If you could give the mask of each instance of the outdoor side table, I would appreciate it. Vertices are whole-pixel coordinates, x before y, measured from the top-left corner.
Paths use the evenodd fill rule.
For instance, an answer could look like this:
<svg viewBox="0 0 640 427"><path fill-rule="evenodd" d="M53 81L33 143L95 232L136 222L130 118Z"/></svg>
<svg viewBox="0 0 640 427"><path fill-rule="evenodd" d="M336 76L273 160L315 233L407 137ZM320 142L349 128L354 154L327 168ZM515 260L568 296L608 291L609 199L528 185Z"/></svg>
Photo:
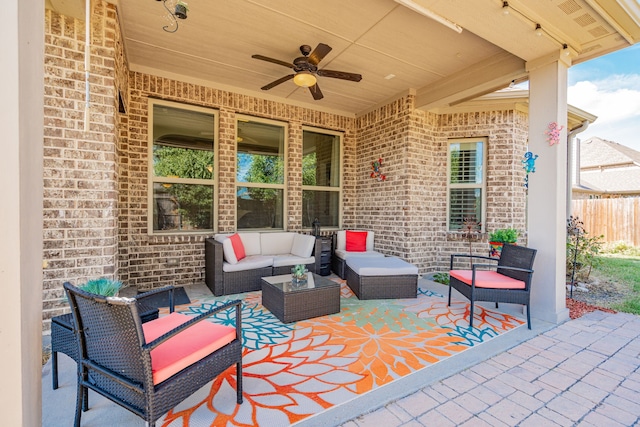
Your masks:
<svg viewBox="0 0 640 427"><path fill-rule="evenodd" d="M262 304L281 321L287 323L340 312L340 284L313 273L308 273L307 283L303 285L295 285L290 274L285 275L262 277Z"/></svg>
<svg viewBox="0 0 640 427"><path fill-rule="evenodd" d="M78 344L75 332L75 326L72 313L69 313L51 318L51 347L52 369L52 387L55 391L58 387L58 366L57 353L62 352L77 362L79 357L78 350ZM158 308L147 306L138 302L138 307L142 323L159 318L159 312Z"/></svg>

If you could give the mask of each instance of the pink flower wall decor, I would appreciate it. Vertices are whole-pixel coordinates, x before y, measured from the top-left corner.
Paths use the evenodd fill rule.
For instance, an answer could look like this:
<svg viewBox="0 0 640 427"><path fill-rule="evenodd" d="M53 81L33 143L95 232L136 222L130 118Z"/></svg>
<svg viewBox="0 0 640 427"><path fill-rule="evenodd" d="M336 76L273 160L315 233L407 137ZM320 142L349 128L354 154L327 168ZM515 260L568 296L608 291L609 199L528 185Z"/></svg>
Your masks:
<svg viewBox="0 0 640 427"><path fill-rule="evenodd" d="M386 175L382 174L380 169L382 165L382 157L377 160L372 162L372 168L371 166L372 171L370 175L370 177L378 180L379 181L385 181L386 179Z"/></svg>
<svg viewBox="0 0 640 427"><path fill-rule="evenodd" d="M550 122L548 128L545 132L547 136L547 140L550 146L555 144L559 144L560 140L560 132L564 127L555 122Z"/></svg>

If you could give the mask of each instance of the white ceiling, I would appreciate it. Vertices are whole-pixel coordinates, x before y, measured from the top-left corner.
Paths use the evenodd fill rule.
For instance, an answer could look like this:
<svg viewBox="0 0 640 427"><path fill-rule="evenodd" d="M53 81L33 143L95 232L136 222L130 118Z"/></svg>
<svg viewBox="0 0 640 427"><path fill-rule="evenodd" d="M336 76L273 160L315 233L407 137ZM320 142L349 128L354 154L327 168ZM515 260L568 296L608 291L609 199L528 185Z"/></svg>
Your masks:
<svg viewBox="0 0 640 427"><path fill-rule="evenodd" d="M415 0L425 7L464 27L460 34L391 0L332 0L310 1L272 0L188 0L188 19L179 21L179 28L174 34L162 30L168 23L162 0L109 0L116 4L123 31L126 54L131 69L247 94L350 115L358 115L410 90L415 91L419 108L429 108L447 106L506 86L514 79L526 78L526 63L561 53L563 42L569 46L574 63L586 60L640 41L640 7L637 0L562 0L510 1L511 13L504 15L501 0ZM260 91L261 87L292 72L290 68L251 58L254 53L289 62L300 55L299 46L305 43L314 47L319 43L329 44L334 49L319 63L319 68L359 73L364 77L359 83L323 77L317 79L325 98L315 102L307 89L298 87L290 80L268 91ZM535 23L540 23L546 33L539 37L534 33Z"/></svg>

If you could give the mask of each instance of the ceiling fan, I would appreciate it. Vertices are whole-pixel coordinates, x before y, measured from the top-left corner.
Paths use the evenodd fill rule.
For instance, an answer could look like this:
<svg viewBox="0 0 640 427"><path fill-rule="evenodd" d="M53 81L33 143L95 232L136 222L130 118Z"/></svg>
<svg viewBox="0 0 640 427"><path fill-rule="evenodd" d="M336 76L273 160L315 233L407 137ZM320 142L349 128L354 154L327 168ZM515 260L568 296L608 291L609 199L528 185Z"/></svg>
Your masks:
<svg viewBox="0 0 640 427"><path fill-rule="evenodd" d="M333 49L329 46L321 43L312 51L310 45L304 45L300 46L300 51L303 56L297 58L291 63L256 54L251 56L253 58L281 65L293 69L296 73L287 75L266 85L261 88L263 90L268 90L276 86L289 80L293 79L295 84L302 87L308 87L314 99L319 100L324 97L317 83L317 76L334 78L358 82L363 78L360 74L322 69L318 69L318 63Z"/></svg>

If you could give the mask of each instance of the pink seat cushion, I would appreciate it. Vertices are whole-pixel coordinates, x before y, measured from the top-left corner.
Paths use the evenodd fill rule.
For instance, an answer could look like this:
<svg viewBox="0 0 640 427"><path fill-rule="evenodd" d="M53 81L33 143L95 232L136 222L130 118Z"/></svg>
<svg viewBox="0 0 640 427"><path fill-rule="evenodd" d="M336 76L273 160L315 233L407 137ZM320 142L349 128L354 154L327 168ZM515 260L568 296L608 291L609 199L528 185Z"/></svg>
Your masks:
<svg viewBox="0 0 640 427"><path fill-rule="evenodd" d="M512 289L525 289L525 282L500 274L495 271L483 271L477 270L475 278L475 286L481 288ZM449 274L459 280L471 286L472 278L472 270L451 270Z"/></svg>
<svg viewBox="0 0 640 427"><path fill-rule="evenodd" d="M236 329L232 327L211 323L205 320L193 325L160 345L151 351L151 358L154 384L158 384L168 378L234 340L236 336ZM143 324L143 332L147 343L152 341L193 318L192 316L176 313L171 314Z"/></svg>

